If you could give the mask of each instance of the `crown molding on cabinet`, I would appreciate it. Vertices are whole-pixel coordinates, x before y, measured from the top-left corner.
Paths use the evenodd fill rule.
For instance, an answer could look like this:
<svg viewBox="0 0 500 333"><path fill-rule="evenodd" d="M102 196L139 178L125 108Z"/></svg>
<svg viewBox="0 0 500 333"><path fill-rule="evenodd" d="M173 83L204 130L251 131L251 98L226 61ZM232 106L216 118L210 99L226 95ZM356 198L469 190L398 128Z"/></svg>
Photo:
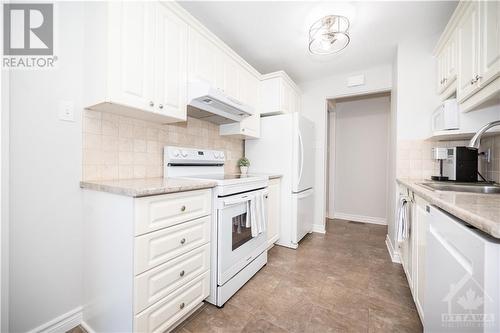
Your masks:
<svg viewBox="0 0 500 333"><path fill-rule="evenodd" d="M261 80L264 80L279 77L283 78L283 79L289 83L294 90L300 93L301 91L299 87L297 85L289 76L285 71L282 70L274 72L261 75Z"/></svg>
<svg viewBox="0 0 500 333"><path fill-rule="evenodd" d="M466 10L470 6L471 2L467 1L460 1L448 22L444 30L439 39L433 52L434 55L437 55L441 51L448 41L453 33L459 21Z"/></svg>
<svg viewBox="0 0 500 333"><path fill-rule="evenodd" d="M261 81L263 75L259 72L249 64L240 56L226 44L186 10L175 1L160 1L164 6L171 10L187 23L190 27L194 29L208 39L242 66Z"/></svg>

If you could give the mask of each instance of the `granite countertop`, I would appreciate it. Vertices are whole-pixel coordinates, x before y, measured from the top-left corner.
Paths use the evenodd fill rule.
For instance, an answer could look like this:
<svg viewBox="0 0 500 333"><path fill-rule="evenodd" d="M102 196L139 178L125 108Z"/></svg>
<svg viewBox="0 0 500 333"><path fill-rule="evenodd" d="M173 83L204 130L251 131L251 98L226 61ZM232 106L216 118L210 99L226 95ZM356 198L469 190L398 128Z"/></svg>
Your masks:
<svg viewBox="0 0 500 333"><path fill-rule="evenodd" d="M81 181L80 186L81 188L112 193L132 197L138 197L163 194L215 187L216 183L215 181L168 178L159 177L157 178L136 179L116 180L90 181Z"/></svg>
<svg viewBox="0 0 500 333"><path fill-rule="evenodd" d="M442 209L482 231L496 238L500 238L500 194L481 194L445 191L433 191L417 184L426 181L418 180L397 179L398 183L402 184L430 203Z"/></svg>

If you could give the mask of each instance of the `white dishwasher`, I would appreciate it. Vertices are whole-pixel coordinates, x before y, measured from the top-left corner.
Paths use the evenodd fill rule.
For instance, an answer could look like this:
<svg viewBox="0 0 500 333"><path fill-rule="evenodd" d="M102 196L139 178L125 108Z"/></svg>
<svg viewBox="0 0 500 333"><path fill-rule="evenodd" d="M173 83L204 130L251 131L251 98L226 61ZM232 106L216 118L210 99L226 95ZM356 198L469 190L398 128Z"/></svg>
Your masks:
<svg viewBox="0 0 500 333"><path fill-rule="evenodd" d="M424 312L424 332L500 332L500 293L499 289L500 281L499 267L500 263L500 240L491 237L458 219L435 207L431 207L429 227L427 231L426 272L426 282Z"/></svg>

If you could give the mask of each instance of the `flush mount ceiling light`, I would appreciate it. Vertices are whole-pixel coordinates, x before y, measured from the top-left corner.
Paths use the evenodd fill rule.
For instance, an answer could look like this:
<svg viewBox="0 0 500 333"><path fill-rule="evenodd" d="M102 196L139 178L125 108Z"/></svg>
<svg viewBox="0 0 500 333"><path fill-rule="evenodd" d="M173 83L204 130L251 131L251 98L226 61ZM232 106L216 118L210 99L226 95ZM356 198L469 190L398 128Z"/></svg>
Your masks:
<svg viewBox="0 0 500 333"><path fill-rule="evenodd" d="M349 44L350 40L348 31L349 27L349 21L347 17L338 15L329 15L317 20L311 27L309 31L309 51L313 54L325 55L339 52Z"/></svg>

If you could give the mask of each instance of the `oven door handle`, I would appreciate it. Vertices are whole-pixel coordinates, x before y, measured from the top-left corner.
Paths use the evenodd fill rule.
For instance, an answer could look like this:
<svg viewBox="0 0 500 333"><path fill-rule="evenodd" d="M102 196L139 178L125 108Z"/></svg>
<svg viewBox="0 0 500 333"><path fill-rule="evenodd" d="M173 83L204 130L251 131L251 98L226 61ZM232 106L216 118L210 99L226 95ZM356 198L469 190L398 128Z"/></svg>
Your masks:
<svg viewBox="0 0 500 333"><path fill-rule="evenodd" d="M253 196L245 196L235 199L227 199L223 201L223 205L226 207L226 206L230 206L246 202L252 200Z"/></svg>

